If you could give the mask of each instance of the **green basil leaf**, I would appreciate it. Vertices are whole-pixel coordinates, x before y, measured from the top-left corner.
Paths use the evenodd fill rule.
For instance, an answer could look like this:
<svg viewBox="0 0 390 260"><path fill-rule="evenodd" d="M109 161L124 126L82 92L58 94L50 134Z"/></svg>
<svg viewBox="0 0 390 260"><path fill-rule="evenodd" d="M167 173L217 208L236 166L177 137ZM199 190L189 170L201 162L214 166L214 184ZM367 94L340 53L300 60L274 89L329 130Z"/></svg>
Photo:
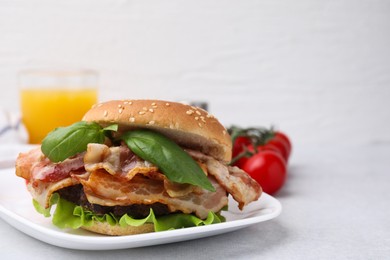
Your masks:
<svg viewBox="0 0 390 260"><path fill-rule="evenodd" d="M158 133L147 130L135 130L124 133L121 138L135 154L143 159L152 163L157 166L168 179L174 182L181 183L185 183L199 186L210 191L215 191L215 189L199 165L179 146L173 141Z"/></svg>
<svg viewBox="0 0 390 260"><path fill-rule="evenodd" d="M44 154L53 162L59 162L65 160L65 159L84 151L86 151L88 143L103 143L105 139L104 132L99 124L92 122L87 122L81 121L66 127L61 127L57 128L48 134L42 142L41 149Z"/></svg>

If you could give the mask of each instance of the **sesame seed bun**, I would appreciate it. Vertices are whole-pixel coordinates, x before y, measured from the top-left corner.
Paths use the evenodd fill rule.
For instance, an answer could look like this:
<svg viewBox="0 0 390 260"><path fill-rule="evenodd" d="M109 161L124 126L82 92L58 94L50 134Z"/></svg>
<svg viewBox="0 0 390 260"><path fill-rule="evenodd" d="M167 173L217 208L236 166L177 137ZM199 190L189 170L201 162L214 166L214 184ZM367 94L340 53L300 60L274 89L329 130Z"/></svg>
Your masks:
<svg viewBox="0 0 390 260"><path fill-rule="evenodd" d="M158 100L114 100L95 105L84 115L83 120L89 122L96 122L103 126L106 126L115 123L119 125L119 132L127 131L132 129L145 128L160 132L183 147L200 151L217 159L224 162L230 162L232 154L232 144L231 139L224 126L213 116L203 109L175 102Z"/></svg>

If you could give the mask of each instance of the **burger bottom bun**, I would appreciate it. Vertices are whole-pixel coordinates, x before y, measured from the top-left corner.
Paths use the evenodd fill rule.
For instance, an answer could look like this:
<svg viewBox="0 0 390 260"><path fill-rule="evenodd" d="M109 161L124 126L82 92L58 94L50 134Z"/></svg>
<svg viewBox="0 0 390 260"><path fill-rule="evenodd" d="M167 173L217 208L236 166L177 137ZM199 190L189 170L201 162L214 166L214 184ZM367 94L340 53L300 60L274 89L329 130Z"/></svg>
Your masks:
<svg viewBox="0 0 390 260"><path fill-rule="evenodd" d="M112 226L106 222L102 223L102 222L95 221L93 225L91 226L82 226L82 230L83 229L96 233L113 236L120 236L131 235L147 233L154 232L154 224L150 223L147 223L140 226L130 226L122 227L118 225Z"/></svg>

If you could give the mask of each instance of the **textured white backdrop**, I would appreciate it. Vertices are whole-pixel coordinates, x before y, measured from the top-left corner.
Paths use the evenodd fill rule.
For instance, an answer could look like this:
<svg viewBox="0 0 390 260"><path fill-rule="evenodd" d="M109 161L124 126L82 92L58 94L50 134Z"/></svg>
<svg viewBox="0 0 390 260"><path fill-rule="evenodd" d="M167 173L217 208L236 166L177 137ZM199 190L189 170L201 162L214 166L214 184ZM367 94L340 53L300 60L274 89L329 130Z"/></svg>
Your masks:
<svg viewBox="0 0 390 260"><path fill-rule="evenodd" d="M235 1L229 0L207 1L181 1L177 0L157 1L95 0L82 1L74 0L54 1L46 0L0 0L0 107L18 112L18 99L16 75L19 70L27 68L44 67L90 68L98 70L101 74L100 100L116 98L154 98L176 100L207 100L211 110L225 124L276 126L288 133L296 144L357 143L390 142L390 1L384 0L297 1L259 0Z"/></svg>

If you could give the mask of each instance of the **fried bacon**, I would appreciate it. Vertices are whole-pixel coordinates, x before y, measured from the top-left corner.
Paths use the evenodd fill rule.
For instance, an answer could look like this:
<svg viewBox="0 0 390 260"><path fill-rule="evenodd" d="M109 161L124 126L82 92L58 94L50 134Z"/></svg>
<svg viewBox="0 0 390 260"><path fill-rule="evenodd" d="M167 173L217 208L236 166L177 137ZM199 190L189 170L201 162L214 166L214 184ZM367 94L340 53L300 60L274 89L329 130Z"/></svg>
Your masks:
<svg viewBox="0 0 390 260"><path fill-rule="evenodd" d="M41 153L39 148L20 154L16 163L16 174L27 180L27 186L33 197L43 206L47 207L51 195L58 190L74 185L81 184L89 203L105 206L123 206L139 204L149 205L159 203L166 205L171 212L195 213L199 218L206 218L209 211L217 212L229 202L226 194L230 193L239 204L240 209L252 201L257 200L262 192L260 186L244 172L240 169L227 166L211 157L195 151L187 151L199 164L216 190L216 192L211 192L196 186L171 182L164 174L160 173L158 167L138 157L125 145L110 147L103 144L89 144L87 151L58 163L53 163Z"/></svg>
<svg viewBox="0 0 390 260"><path fill-rule="evenodd" d="M244 171L237 167L226 166L221 163L210 156L205 155L197 151L187 150L187 151L193 158L204 161L210 174L214 176L217 180L233 197L239 204L239 208L243 210L243 207L251 202L256 200L260 197L262 190L259 184L253 179Z"/></svg>
<svg viewBox="0 0 390 260"><path fill-rule="evenodd" d="M150 179L153 179L163 181L165 190L171 197L177 197L184 196L196 190L201 190L200 188L192 185L175 183L169 181L165 175L159 172L157 167L133 154L127 146L109 147L102 144L89 144L88 147L87 152L84 158L85 168L88 172L95 172L99 170L104 170L113 175L119 178L123 178L127 181L131 181L135 176L139 174ZM114 159L112 158L120 158L120 160ZM201 165L204 169L206 167Z"/></svg>
<svg viewBox="0 0 390 260"><path fill-rule="evenodd" d="M98 204L104 206L113 206L118 205L123 206L135 204L143 204L150 205L156 203L161 203L167 205L171 213L172 212L180 211L184 213L194 213L201 218L206 218L209 211L217 212L228 203L226 192L215 180L210 179L217 192L211 192L203 189L201 193L190 193L184 196L178 197L171 197L165 190L163 181L156 179L145 178L143 175L137 175L130 182L122 181L118 181L118 178L99 171L92 173L87 181L81 181L86 195L89 202L93 204Z"/></svg>
<svg viewBox="0 0 390 260"><path fill-rule="evenodd" d="M27 153L21 153L18 157L16 163L16 175L30 181L57 182L69 177L71 172L75 172L79 171L84 174L84 162L83 158L85 153L80 153L73 157L67 159L60 163L53 163L46 157L42 153L40 148L36 148Z"/></svg>
<svg viewBox="0 0 390 260"><path fill-rule="evenodd" d="M129 181L138 173L144 173L146 174L156 172L158 171L158 168L136 156L128 147L123 145L114 147L109 147L103 144L98 144L94 143L88 145L86 153L84 157L84 166L87 171L92 172L102 169L108 173L114 175L125 178Z"/></svg>

